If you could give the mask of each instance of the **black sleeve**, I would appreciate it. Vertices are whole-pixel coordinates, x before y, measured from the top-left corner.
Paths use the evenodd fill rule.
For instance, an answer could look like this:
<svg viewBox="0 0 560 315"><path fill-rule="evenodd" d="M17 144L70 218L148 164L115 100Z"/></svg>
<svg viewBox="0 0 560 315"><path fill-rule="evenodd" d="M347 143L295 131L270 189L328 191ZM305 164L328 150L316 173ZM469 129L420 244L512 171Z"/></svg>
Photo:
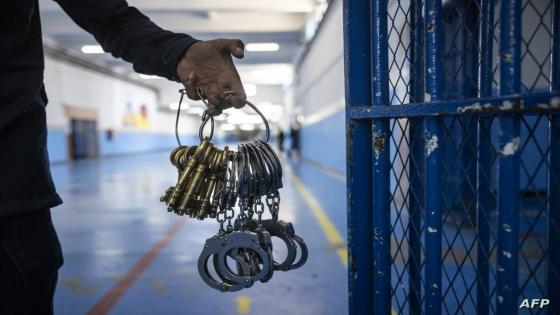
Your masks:
<svg viewBox="0 0 560 315"><path fill-rule="evenodd" d="M184 53L196 40L187 35L170 32L162 29L135 8L128 5L125 0L55 0L72 19L81 27L93 35L106 52L110 52L114 56L132 63L135 71L146 74L162 76L175 81L179 81L176 71L177 63Z"/></svg>

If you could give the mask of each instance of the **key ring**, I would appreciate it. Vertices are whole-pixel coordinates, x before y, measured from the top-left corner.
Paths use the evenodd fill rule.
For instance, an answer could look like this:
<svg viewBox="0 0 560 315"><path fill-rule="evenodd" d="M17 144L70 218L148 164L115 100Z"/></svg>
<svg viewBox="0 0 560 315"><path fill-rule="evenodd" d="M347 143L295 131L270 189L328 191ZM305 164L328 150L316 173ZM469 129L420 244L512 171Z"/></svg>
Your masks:
<svg viewBox="0 0 560 315"><path fill-rule="evenodd" d="M199 129L199 140L202 142L204 138L203 136L203 132L206 125L209 119L211 122L211 126L210 131L209 140L212 140L214 132L214 120L212 116L208 115L207 111L206 109L203 113L201 120L202 120L202 123Z"/></svg>
<svg viewBox="0 0 560 315"><path fill-rule="evenodd" d="M211 140L213 138L214 130L214 120L212 116L208 115L207 111L209 110L207 109L206 110L205 109L201 118L202 122L201 126L199 128L199 140L202 141L204 137L203 136L203 132L206 125L209 119L211 122L211 126L209 139ZM208 104L204 97L204 95L203 91L201 87L196 87L196 91L199 97L203 102L206 106L208 108Z"/></svg>
<svg viewBox="0 0 560 315"><path fill-rule="evenodd" d="M209 139L210 141L212 139L214 132L214 117L207 114L207 109L203 113L202 118L202 123L199 129L199 140L201 141L204 139L203 134L204 128L210 119L211 127ZM246 101L246 105L252 108L261 118L265 126L266 135L264 142L268 143L270 136L270 129L269 122L261 111L253 104L249 101ZM184 96L187 93L185 89L180 89L179 91L181 95L180 98L177 110L175 125L175 132L176 140L179 146L182 145L179 137L178 130L180 112ZM201 87L197 87L196 90L198 95L204 104L208 107L209 105L207 101L204 97L204 93ZM230 90L224 92L224 96L227 101L234 95L234 92Z"/></svg>

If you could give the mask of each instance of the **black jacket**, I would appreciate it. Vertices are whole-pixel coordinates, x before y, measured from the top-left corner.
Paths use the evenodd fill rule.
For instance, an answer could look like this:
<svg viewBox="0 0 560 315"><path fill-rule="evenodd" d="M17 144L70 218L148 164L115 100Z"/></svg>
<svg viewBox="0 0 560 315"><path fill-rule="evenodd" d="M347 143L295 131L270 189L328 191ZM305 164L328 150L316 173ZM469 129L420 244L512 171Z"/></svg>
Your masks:
<svg viewBox="0 0 560 315"><path fill-rule="evenodd" d="M61 203L60 199L54 189L48 168L48 156L46 150L46 128L44 113L44 107L47 101L43 86L43 76L44 62L38 0L0 0L0 217L18 214L35 210L42 207L52 207ZM174 33L161 29L135 8L128 6L125 0L56 0L60 5L79 26L93 35L106 52L132 63L135 70L142 73L162 76L178 82L176 67L180 58L195 40L188 35Z"/></svg>

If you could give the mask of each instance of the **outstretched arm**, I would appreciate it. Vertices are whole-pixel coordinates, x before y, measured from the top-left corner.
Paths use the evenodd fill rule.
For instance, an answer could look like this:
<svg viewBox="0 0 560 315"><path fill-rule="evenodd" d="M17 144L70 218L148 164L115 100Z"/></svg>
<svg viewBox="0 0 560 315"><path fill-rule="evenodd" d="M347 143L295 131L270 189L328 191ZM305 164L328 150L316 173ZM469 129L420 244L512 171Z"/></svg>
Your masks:
<svg viewBox="0 0 560 315"><path fill-rule="evenodd" d="M197 99L196 86L201 87L209 101L209 114L214 115L221 113L222 109L232 106L240 107L245 104L246 96L231 57L232 53L237 58L243 58L243 43L238 40L228 40L222 39L210 41L198 41L187 35L170 32L162 29L135 8L128 5L125 0L55 0L72 19L81 27L93 35L106 52L110 52L114 56L133 63L135 71L146 74L161 76L184 84L190 98ZM223 93L230 90L234 92L234 96L226 100Z"/></svg>

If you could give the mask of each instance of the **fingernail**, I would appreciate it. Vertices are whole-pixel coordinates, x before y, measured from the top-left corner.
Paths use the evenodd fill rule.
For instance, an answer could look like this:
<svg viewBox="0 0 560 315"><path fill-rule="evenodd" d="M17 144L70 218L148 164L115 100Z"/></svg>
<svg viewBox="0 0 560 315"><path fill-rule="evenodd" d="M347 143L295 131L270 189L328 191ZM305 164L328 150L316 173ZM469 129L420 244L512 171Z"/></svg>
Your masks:
<svg viewBox="0 0 560 315"><path fill-rule="evenodd" d="M235 49L236 54L241 55L243 55L243 51L244 52L242 48L238 47L237 46L236 51Z"/></svg>

